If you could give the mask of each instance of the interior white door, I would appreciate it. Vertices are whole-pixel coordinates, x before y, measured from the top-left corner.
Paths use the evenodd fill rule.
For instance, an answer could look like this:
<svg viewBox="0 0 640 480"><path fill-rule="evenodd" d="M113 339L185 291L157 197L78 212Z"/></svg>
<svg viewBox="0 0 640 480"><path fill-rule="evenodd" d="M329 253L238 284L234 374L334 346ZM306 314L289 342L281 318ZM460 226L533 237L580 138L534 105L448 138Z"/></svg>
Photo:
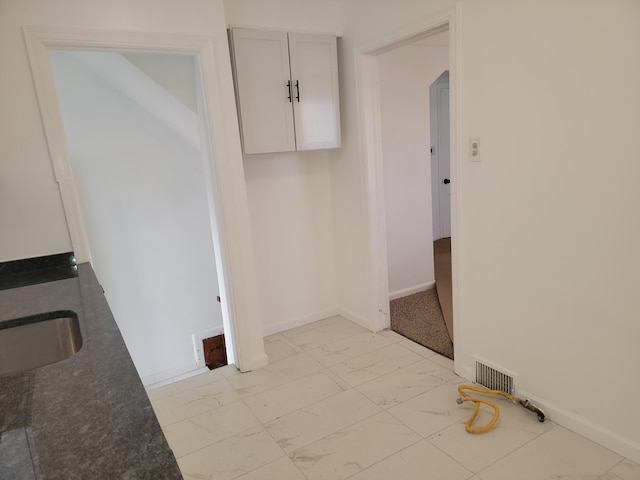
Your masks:
<svg viewBox="0 0 640 480"><path fill-rule="evenodd" d="M450 135L449 72L445 71L430 87L430 121L432 172L433 229L434 233L434 240L451 237L451 207L450 148Z"/></svg>
<svg viewBox="0 0 640 480"><path fill-rule="evenodd" d="M439 192L440 200L439 204L440 212L440 232L443 238L451 237L451 213L450 162L450 148L449 107L449 96L448 79L447 77L446 86L438 87L438 140L439 152L438 159L440 175L439 182Z"/></svg>

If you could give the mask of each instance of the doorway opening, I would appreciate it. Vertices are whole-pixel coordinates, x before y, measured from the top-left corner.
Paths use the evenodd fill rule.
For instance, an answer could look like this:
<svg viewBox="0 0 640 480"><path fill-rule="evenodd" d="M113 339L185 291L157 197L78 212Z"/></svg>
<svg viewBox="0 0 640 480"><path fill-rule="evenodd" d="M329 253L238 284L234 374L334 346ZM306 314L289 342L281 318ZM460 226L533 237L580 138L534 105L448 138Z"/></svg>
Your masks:
<svg viewBox="0 0 640 480"><path fill-rule="evenodd" d="M434 243L433 213L431 160L430 149L433 139L429 142L429 86L447 69L455 75L454 20L451 15L418 32L409 32L394 42L380 45L359 55L362 114L364 118L371 116L364 124L364 146L366 161L372 254L372 271L378 273L374 276L375 318L372 324L374 330L389 328L391 321L390 301L426 291L435 286ZM428 49L430 41L444 50L444 60L437 64L410 50ZM395 84L395 103L386 101L385 79L401 71L402 82ZM402 116L412 107L399 108L398 101L422 105L421 117ZM398 69L398 65L389 66L388 57L401 57L406 56L404 71ZM423 81L419 87L411 89L412 83L420 74L412 71L417 69L430 70L428 74L422 73ZM454 164L447 183L455 192L455 169ZM450 143L452 155L456 133L452 129ZM442 316L442 333L451 340ZM407 152L408 139L412 135L414 148ZM398 111L388 116L384 109ZM412 159L405 166L401 158ZM389 132L397 138L389 140ZM455 219L455 205L451 213ZM453 111L451 125L455 124Z"/></svg>
<svg viewBox="0 0 640 480"><path fill-rule="evenodd" d="M268 364L261 333L254 326L259 316L252 273L251 252L246 243L249 222L238 132L235 127L236 113L233 97L233 86L220 71L229 67L221 60L227 55L226 37L220 35L192 37L143 32L91 31L24 27L23 31L35 88L55 179L58 183L72 245L78 263L91 262L91 254L77 187L74 178L55 88L49 55L50 50L116 51L179 54L189 54L195 59L198 85L202 95L205 132L200 130L200 141L204 143L204 176L218 279L218 286L222 303L223 323L229 363L233 363L240 371L248 371ZM146 384L165 383L179 379L179 371L166 371L144 380ZM196 362L192 353L191 369ZM191 347L194 341L191 337L188 341ZM173 375L163 382L168 375Z"/></svg>
<svg viewBox="0 0 640 480"><path fill-rule="evenodd" d="M101 284L139 374L146 385L193 372L204 366L205 360L197 348L203 338L224 333L221 303L217 302L219 277L223 280L222 272L216 265L212 224L213 208L208 202L205 166L210 160L200 133L206 131L201 89L198 83L197 58L191 54L145 51L110 51L51 49L49 55L75 184L78 194L93 268Z"/></svg>

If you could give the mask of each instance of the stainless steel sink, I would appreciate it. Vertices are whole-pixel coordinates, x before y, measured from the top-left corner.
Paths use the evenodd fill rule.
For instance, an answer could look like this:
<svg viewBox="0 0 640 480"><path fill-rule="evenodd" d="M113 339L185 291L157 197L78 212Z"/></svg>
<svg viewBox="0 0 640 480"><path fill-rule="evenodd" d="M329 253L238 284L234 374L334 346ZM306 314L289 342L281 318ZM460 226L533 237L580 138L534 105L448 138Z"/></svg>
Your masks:
<svg viewBox="0 0 640 480"><path fill-rule="evenodd" d="M0 323L0 376L4 376L17 373L61 361L75 354L82 347L82 338L77 315L71 311L56 311L12 320Z"/></svg>

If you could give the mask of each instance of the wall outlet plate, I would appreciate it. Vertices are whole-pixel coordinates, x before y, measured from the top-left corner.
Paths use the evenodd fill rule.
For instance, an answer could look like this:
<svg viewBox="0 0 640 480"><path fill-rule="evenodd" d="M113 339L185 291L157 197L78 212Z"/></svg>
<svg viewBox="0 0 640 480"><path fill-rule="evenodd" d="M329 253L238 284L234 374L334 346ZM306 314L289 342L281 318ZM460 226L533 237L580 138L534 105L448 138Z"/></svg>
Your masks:
<svg viewBox="0 0 640 480"><path fill-rule="evenodd" d="M474 162L481 162L480 155L480 139L476 137L469 139L469 161Z"/></svg>

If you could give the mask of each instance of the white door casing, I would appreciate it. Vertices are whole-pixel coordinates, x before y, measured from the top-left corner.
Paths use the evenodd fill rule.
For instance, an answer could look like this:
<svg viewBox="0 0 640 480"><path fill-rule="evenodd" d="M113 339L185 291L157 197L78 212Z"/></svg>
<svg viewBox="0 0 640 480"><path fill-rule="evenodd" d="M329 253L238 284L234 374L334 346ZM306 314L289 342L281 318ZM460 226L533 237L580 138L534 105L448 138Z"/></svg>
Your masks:
<svg viewBox="0 0 640 480"><path fill-rule="evenodd" d="M216 259L219 270L224 272L224 280L220 282L220 293L223 300L223 310L227 312L225 328L230 334L227 339L234 356L236 365L242 372L261 367L268 363L260 330L260 315L256 290L246 190L233 96L230 71L224 71L228 60L228 44L209 36L182 36L132 32L24 27L23 31L46 138L56 180L59 186L73 248L79 263L91 261L91 256L73 173L70 162L48 55L48 48L71 48L75 49L151 51L174 53L190 53L196 56L204 96L206 124L208 128L203 139L208 160L204 163Z"/></svg>
<svg viewBox="0 0 640 480"><path fill-rule="evenodd" d="M360 135L361 164L365 190L364 197L366 219L369 235L367 249L369 263L371 302L369 310L369 327L373 332L389 327L389 315L388 268L386 254L386 234L384 220L384 194L382 180L383 164L381 146L379 81L376 55L402 45L412 43L421 38L444 31L449 30L449 60L451 79L455 89L451 101L450 119L453 126L450 131L451 169L452 178L456 179L456 172L458 115L457 110L459 90L457 87L458 53L457 33L456 28L458 11L457 7L415 26L399 31L387 37L374 42L356 47L356 72L357 116ZM457 282L458 241L456 235L456 184L452 183L451 207L453 300L454 310L459 312ZM458 345L463 343L463 330L458 327L461 316L456 314L454 322Z"/></svg>
<svg viewBox="0 0 640 480"><path fill-rule="evenodd" d="M224 322L220 303L216 301L220 273L216 267L204 168L206 158L202 153L200 126L203 121L202 95L196 81L197 72L194 55L157 53L146 54L156 67L151 78L119 52L65 50L51 49L50 55L64 127L92 256L92 264L143 383L149 385L204 367L204 355L200 354L194 364L195 333L208 332L209 337L223 333ZM174 75L181 75L174 84L178 92L188 92L196 103L191 108L175 96L176 89L162 87L158 81Z"/></svg>

